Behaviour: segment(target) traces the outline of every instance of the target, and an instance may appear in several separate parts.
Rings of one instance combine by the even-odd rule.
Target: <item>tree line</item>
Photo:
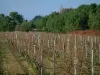
[[[0,31],[28,31],[26,32],[31,31],[37,30],[38,31],[53,32],[69,32],[75,30],[100,30],[100,4],[93,3],[91,4],[87,4],[89,5],[84,4],[79,6],[80,7],[74,8],[63,8],[58,12],[52,12],[51,14],[44,16],[39,15],[35,16],[32,20],[28,20],[30,21],[24,19],[23,15],[22,15],[17,12],[9,12],[11,13],[7,16],[4,14],[0,14]]]

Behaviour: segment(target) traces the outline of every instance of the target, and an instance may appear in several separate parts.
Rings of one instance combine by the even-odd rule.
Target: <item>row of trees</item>
[[[63,8],[58,12],[52,12],[51,14],[44,16],[35,16],[32,20],[28,21],[24,19],[22,15],[17,12],[12,12],[8,15],[10,16],[5,16],[4,14],[0,14],[0,31],[12,31],[16,30],[21,31],[31,31],[35,29],[37,29],[39,31],[55,32],[67,32],[75,30],[88,30],[86,29],[99,30],[100,28],[100,4],[98,5],[94,3],[93,4],[87,5],[81,5],[77,8]]]
[[[23,16],[17,12],[10,12],[9,16],[3,15],[5,14],[0,14],[0,31],[17,31],[15,30],[22,31],[31,31],[33,27],[34,28],[35,28],[34,24],[30,21],[25,20]]]

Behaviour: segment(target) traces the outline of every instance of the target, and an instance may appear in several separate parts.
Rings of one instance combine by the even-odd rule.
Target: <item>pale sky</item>
[[[47,15],[54,11],[59,11],[60,9],[60,7],[67,8],[75,8],[82,4],[88,4],[95,3],[100,4],[100,0],[0,0],[0,13],[5,13],[3,14],[9,15],[10,12],[15,11],[16,11],[24,16],[24,18],[29,20],[33,18],[37,15],[44,15],[42,16]]]

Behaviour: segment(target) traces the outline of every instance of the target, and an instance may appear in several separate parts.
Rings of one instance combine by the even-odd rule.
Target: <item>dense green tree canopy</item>
[[[10,12],[9,16],[12,18],[10,19],[12,19],[18,24],[19,22],[19,24],[23,22],[24,20],[23,16],[21,15],[17,12]]]
[[[24,19],[22,15],[17,12],[10,12],[9,16],[7,16],[4,14],[0,14],[0,31],[16,31],[14,30],[21,31],[31,31],[35,29],[38,31],[56,32],[67,32],[75,30],[86,30],[90,29],[95,30],[100,30],[100,4],[96,5],[98,4],[93,3],[89,5],[87,5],[83,4],[76,8],[63,8],[58,12],[52,12],[51,14],[44,16],[39,15],[35,16],[32,20],[29,21]]]

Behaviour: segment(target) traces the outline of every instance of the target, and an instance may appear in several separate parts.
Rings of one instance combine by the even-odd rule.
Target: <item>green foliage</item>
[[[10,12],[9,16],[18,24],[22,23],[24,20],[23,16],[21,15],[17,12]]]
[[[18,31],[27,31],[25,32],[32,31],[35,27],[35,25],[31,22],[23,22],[21,25],[17,25],[15,30]]]
[[[50,14],[45,16],[41,16],[39,15],[34,17],[32,20],[28,21],[27,20],[25,21],[22,15],[17,12],[10,12],[9,16],[5,16],[4,14],[0,14],[0,31],[12,31],[16,30],[21,31],[31,31],[36,28],[37,31],[41,31],[54,32],[69,32],[75,30],[86,30],[91,29],[96,30],[100,30],[100,4],[98,5],[94,3],[93,3],[89,5],[81,5],[77,8],[63,8],[58,12],[53,12]]]
[[[23,22],[24,18],[17,12],[12,12],[8,15],[10,16],[5,16],[4,14],[0,14],[0,31],[14,31],[17,24],[21,24]]]

